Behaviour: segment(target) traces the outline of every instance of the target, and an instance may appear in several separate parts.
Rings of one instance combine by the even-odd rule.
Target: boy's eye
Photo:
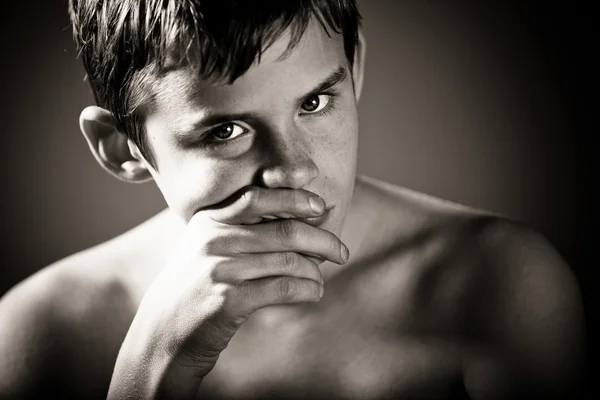
[[[215,128],[210,134],[217,140],[226,140],[234,138],[244,133],[245,133],[245,129],[233,123],[228,123]]]
[[[331,99],[330,95],[323,94],[311,96],[308,100],[303,103],[301,107],[304,112],[308,113],[316,113],[320,111],[326,107],[329,103]]]

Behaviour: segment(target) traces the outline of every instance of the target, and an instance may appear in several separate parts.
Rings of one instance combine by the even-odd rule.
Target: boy
[[[563,260],[539,233],[495,215],[453,204],[355,174],[358,133],[356,106],[363,83],[365,43],[359,28],[359,14],[353,1],[96,1],[72,0],[69,7],[76,37],[97,103],[81,112],[80,127],[97,161],[110,173],[131,183],[154,179],[170,208],[116,239],[57,263],[12,290],[0,303],[0,395],[9,398],[58,396],[62,398],[253,398],[296,396],[302,398],[507,398],[572,394],[583,356],[582,312],[577,285]]]

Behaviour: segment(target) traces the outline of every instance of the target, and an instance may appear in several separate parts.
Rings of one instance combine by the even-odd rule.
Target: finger
[[[304,255],[334,262],[338,264],[345,264],[349,256],[347,248],[336,235],[328,231],[310,225],[301,221],[292,219],[282,219],[274,221],[255,225],[245,228],[236,236],[235,251],[241,253],[265,253],[290,251],[300,253]]]
[[[247,313],[251,313],[259,309],[270,305],[300,303],[301,302],[318,302],[321,298],[324,291],[323,286],[311,279],[296,278],[287,276],[280,276],[276,277],[270,277],[244,282],[238,286],[238,301]]]
[[[324,200],[314,193],[305,190],[284,188],[276,189],[270,189],[253,186],[248,186],[226,200],[212,207],[203,210],[212,219],[219,222],[233,225],[246,224],[255,224],[262,221],[264,217],[271,218],[307,218],[314,217],[323,213],[326,207]]]
[[[317,264],[300,254],[295,252],[277,252],[275,253],[266,253],[248,254],[242,259],[232,257],[220,263],[214,272],[216,274],[215,280],[222,282],[239,283],[243,281],[263,278],[271,276],[289,276],[299,278],[311,279],[323,285],[323,278]]]

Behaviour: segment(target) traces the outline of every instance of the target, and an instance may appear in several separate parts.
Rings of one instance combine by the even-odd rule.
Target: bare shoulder
[[[126,232],[106,242],[63,259],[43,269],[17,285],[0,299],[0,398],[27,398],[43,394],[42,398],[105,398],[116,357],[145,290],[156,274],[177,237],[174,233],[178,225],[169,212],[164,211]]]
[[[442,336],[461,343],[465,385],[472,398],[515,398],[539,395],[548,398],[570,395],[577,385],[585,354],[584,317],[579,285],[570,267],[544,235],[526,225],[502,216],[368,178],[363,178],[368,187],[385,207],[377,207],[378,213],[385,209],[382,221],[396,221],[387,232],[401,232],[393,235],[396,248],[410,250],[411,269],[414,273],[411,314],[419,316],[420,324]],[[395,262],[390,267],[405,270],[406,264]]]
[[[549,398],[572,397],[577,388],[582,371],[585,351],[583,307],[578,283],[570,267],[544,235],[528,226],[506,219],[498,218],[489,222],[476,237],[476,246],[481,249],[482,258],[474,285],[468,288],[471,298],[476,306],[471,308],[471,321],[476,328],[472,350],[465,363],[465,383],[475,398],[489,398],[493,393],[523,397],[539,395]]]
[[[27,398],[31,396],[59,394],[63,388],[71,385],[74,377],[84,376],[76,368],[75,359],[84,359],[89,351],[95,351],[100,341],[108,342],[118,340],[110,331],[124,329],[119,322],[129,318],[128,293],[121,280],[113,272],[119,267],[110,255],[110,248],[100,246],[72,256],[46,267],[14,287],[0,300],[0,398]],[[100,357],[96,360],[101,364],[104,360]]]

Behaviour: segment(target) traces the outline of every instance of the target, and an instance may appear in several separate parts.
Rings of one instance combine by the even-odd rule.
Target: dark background
[[[359,110],[361,125],[359,171],[397,184],[476,207],[493,210],[529,224],[544,233],[573,268],[582,288],[588,318],[590,350],[596,349],[591,321],[595,318],[591,253],[593,236],[592,161],[592,56],[599,48],[592,36],[592,7],[570,2],[522,1],[517,2],[427,1],[360,0],[368,49],[365,86]],[[94,161],[78,128],[78,112],[93,101],[73,44],[64,0],[4,3],[1,12],[0,101],[1,140],[0,179],[3,184],[0,208],[3,230],[0,296],[15,284],[50,263],[122,233],[166,206],[154,185],[126,185],[109,176]]]

